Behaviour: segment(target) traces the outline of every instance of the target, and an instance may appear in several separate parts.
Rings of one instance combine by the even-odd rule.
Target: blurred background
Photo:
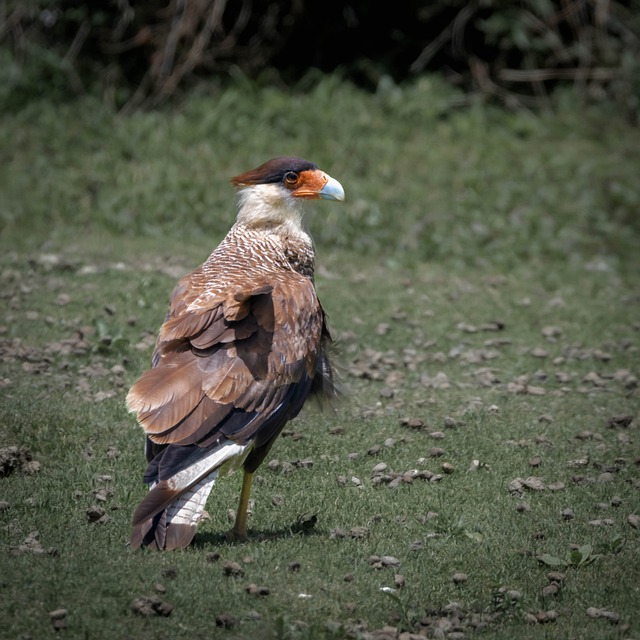
[[[148,2],[36,0],[0,2],[0,193],[0,222],[5,240],[14,247],[65,246],[81,230],[83,239],[98,237],[97,246],[106,247],[104,237],[166,240],[169,254],[179,239],[202,247],[203,254],[228,230],[233,218],[229,178],[276,155],[300,155],[317,163],[345,184],[347,206],[323,209],[321,225],[310,218],[310,227],[319,247],[379,256],[391,263],[409,266],[425,261],[447,262],[450,267],[492,266],[505,270],[527,262],[587,265],[629,273],[635,268],[640,230],[639,138],[640,90],[640,0],[400,1],[313,2],[301,0],[153,0]]]

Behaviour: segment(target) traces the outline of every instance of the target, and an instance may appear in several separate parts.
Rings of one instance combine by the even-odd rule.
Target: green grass
[[[554,114],[507,113],[480,105],[457,109],[457,97],[429,78],[370,97],[330,77],[306,92],[259,91],[238,81],[222,93],[197,94],[175,109],[121,118],[89,99],[54,108],[44,103],[4,117],[0,128],[1,194],[0,446],[26,446],[42,465],[38,474],[0,477],[0,571],[0,638],[39,638],[54,633],[48,612],[66,607],[67,636],[77,638],[354,638],[385,626],[418,633],[421,621],[443,619],[449,602],[460,602],[465,638],[637,638],[639,532],[626,519],[640,513],[638,459],[638,282],[640,134],[607,110],[574,104],[570,95],[560,97]],[[142,435],[124,408],[125,391],[149,362],[149,337],[158,329],[176,278],[202,261],[233,221],[233,194],[227,178],[281,152],[312,158],[344,185],[349,200],[343,207],[319,204],[309,217],[321,267],[316,283],[337,337],[346,394],[334,412],[307,408],[271,451],[281,466],[259,470],[249,543],[230,545],[223,538],[239,493],[239,476],[218,484],[192,549],[168,554],[132,552],[126,547],[132,510],[144,493]],[[590,545],[594,563],[559,568],[566,576],[558,596],[542,597],[550,569],[536,557],[568,558],[573,545]],[[444,475],[438,483],[417,479],[394,488],[373,482],[371,469],[382,461],[395,473],[424,468]],[[167,590],[159,596],[176,607],[169,618],[141,618],[130,611],[133,598],[154,594],[158,582]],[[510,481],[533,475],[566,488],[510,494]],[[89,523],[86,514],[101,487],[113,492],[102,505],[109,517],[107,524]],[[15,550],[35,530],[46,553],[36,555]],[[555,623],[526,623],[527,612],[558,611]],[[590,606],[619,613],[618,625],[585,614]],[[224,560],[238,561],[246,573],[236,579],[222,574]],[[399,558],[398,568],[372,568],[371,555]],[[231,630],[216,627],[216,616],[226,612],[239,620]],[[630,427],[607,427],[612,415],[634,415]],[[285,472],[282,463],[308,458],[314,465]],[[521,592],[516,602],[502,602],[500,588]],[[270,588],[267,597],[245,592],[250,583]],[[448,376],[447,389],[429,384],[439,372]],[[405,586],[388,595],[396,573],[404,576]],[[364,526],[364,538],[335,535]],[[404,418],[420,418],[426,427],[409,429]],[[455,572],[467,573],[468,581],[454,585]],[[442,457],[429,457],[433,446],[445,449]],[[589,460],[585,467],[567,466],[581,457]],[[590,521],[607,518],[614,523],[595,527]]]

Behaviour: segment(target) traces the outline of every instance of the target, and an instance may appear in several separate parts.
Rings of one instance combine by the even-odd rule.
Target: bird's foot
[[[246,531],[239,531],[234,528],[226,532],[226,538],[229,543],[243,543],[248,540],[248,536]]]

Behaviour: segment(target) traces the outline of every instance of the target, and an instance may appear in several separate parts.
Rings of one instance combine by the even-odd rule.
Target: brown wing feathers
[[[159,548],[175,548],[190,543],[196,525],[168,524],[166,509],[188,491],[200,478],[189,478],[184,486],[175,486],[171,477],[200,460],[227,438],[242,444],[253,442],[254,448],[244,466],[251,472],[262,462],[275,438],[288,420],[296,416],[315,384],[313,378],[324,366],[325,356],[319,348],[325,337],[324,316],[309,280],[294,273],[291,282],[277,287],[251,286],[246,292],[236,291],[231,304],[221,303],[212,308],[191,312],[183,306],[180,316],[170,315],[161,330],[154,357],[155,366],[144,374],[132,388],[127,399],[130,410],[135,411],[152,444],[155,456],[150,462],[145,479],[157,483],[136,510],[131,544],[134,548],[142,544]]]
[[[214,308],[196,313],[186,311],[182,315],[168,318],[161,330],[157,350],[160,356],[155,367],[144,373],[129,393],[127,401],[130,409],[138,414],[139,420],[151,439],[158,443],[191,443],[211,436],[216,427],[234,408],[246,411],[266,411],[273,408],[278,389],[299,381],[303,371],[313,366],[314,354],[308,343],[316,341],[322,324],[322,312],[307,280],[301,277],[302,285],[300,299],[294,301],[295,310],[291,308],[289,291],[280,292],[274,305],[273,285],[259,285],[236,291],[232,297]],[[295,311],[306,318],[306,338],[302,341],[292,341],[289,315]]]

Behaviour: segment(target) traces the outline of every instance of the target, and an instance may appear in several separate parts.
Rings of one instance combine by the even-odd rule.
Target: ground
[[[555,114],[511,114],[483,106],[447,110],[449,94],[435,83],[371,97],[329,79],[308,97],[235,88],[216,98],[195,96],[179,109],[122,118],[89,101],[54,109],[44,104],[6,118],[1,130],[4,204],[0,278],[4,309],[0,323],[0,597],[1,638],[35,638],[63,628],[69,637],[273,638],[448,638],[637,637],[639,529],[638,364],[640,291],[637,280],[638,132],[604,111],[558,105]],[[127,388],[145,368],[174,283],[205,258],[233,221],[233,194],[226,179],[291,146],[342,182],[349,198],[343,208],[319,204],[307,221],[318,244],[318,289],[335,335],[343,395],[336,407],[308,407],[286,430],[257,474],[248,543],[232,544],[225,540],[241,486],[237,476],[217,485],[192,548],[171,554],[132,552],[126,547],[132,510],[144,493],[142,434],[123,406]],[[273,147],[286,130],[292,135],[285,149]]]

